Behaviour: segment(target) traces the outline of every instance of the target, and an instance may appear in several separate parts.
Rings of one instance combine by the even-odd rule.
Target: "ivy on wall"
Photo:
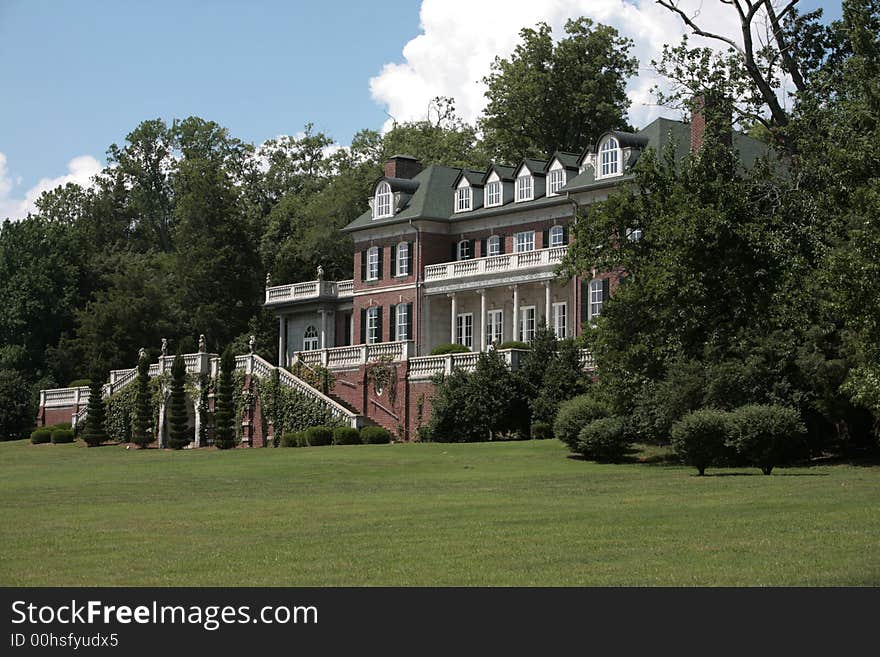
[[[292,388],[280,385],[277,376],[256,380],[258,394],[260,398],[265,431],[269,418],[273,422],[275,442],[283,433],[300,431],[313,426],[325,426],[334,427],[344,425],[341,420],[333,417],[329,410],[321,403]]]

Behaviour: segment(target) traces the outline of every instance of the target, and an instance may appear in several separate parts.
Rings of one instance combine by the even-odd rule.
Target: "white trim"
[[[470,260],[474,259],[474,255],[471,251],[471,240],[464,239],[458,242],[456,246],[456,260],[459,261],[466,260]],[[462,248],[463,244],[467,246],[468,252],[467,257],[462,257]]]
[[[393,193],[389,184],[387,181],[382,181],[377,185],[374,196],[373,219],[388,217],[393,216]],[[383,212],[384,208],[388,209]]]
[[[519,330],[520,341],[528,343],[532,340],[526,338],[527,332],[527,314],[530,310],[531,318],[531,337],[534,338],[537,326],[537,321],[536,306],[532,305],[533,306],[520,306],[518,320],[520,325]]]
[[[379,280],[381,273],[379,270],[379,247],[374,246],[367,249],[366,280],[369,281]],[[371,275],[373,269],[373,265],[375,265],[376,276]]]
[[[320,338],[317,329],[312,325],[308,325],[303,335],[303,351],[312,351],[320,348]]]
[[[500,344],[504,342],[504,313],[503,309],[489,309],[486,314],[484,331],[486,334],[486,344],[490,345],[496,342]],[[497,316],[497,322],[489,320]],[[497,328],[497,334],[495,330]]]
[[[503,203],[503,183],[499,180],[490,180],[485,187],[485,207],[500,207]],[[493,186],[497,186],[497,201],[492,202],[492,192]]]
[[[392,286],[372,287],[353,292],[353,296],[363,296],[374,295],[386,292],[409,290],[415,289],[415,283],[408,283],[410,284],[396,285]]]
[[[564,339],[568,337],[568,306],[567,302],[557,302],[552,304],[551,309],[552,323],[552,327],[557,339]]]
[[[602,307],[604,303],[604,299],[602,296],[603,284],[602,279],[594,279],[590,281],[588,291],[588,320],[592,322],[601,315]]]
[[[411,273],[408,268],[409,260],[409,242],[405,241],[402,241],[392,247],[396,249],[395,258],[396,266],[396,270],[393,274],[393,276],[407,276]],[[401,258],[401,247],[405,247],[407,257]],[[401,271],[401,262],[406,267],[406,271]]]
[[[622,150],[617,139],[609,135],[600,142],[597,154],[597,159],[596,180],[618,176],[622,174]]]
[[[486,247],[487,253],[482,255],[484,257],[493,257],[501,254],[501,236],[497,235],[490,235],[486,240]],[[497,245],[497,251],[494,253],[492,253],[493,249],[492,248],[492,244]]]
[[[406,329],[408,324],[412,325],[411,317],[409,317],[411,310],[411,303],[399,303],[395,308],[395,341],[399,342],[408,341],[410,338],[408,334],[404,335],[401,334],[401,328]],[[401,322],[401,310],[405,311],[403,315],[405,321]]]
[[[454,204],[454,212],[457,213],[469,211],[473,209],[473,192],[471,187],[467,185],[467,181],[463,178],[462,183],[455,191]]]
[[[529,171],[528,175],[523,175],[517,176],[515,186],[515,199],[516,203],[534,200],[535,177]],[[521,186],[521,181],[524,181],[528,179],[528,185],[522,184]]]
[[[379,331],[379,306],[372,306],[366,309],[366,329],[365,344],[376,344],[381,342],[381,335]]]
[[[559,164],[558,168],[552,166],[547,177],[547,196],[558,196],[562,187],[564,187],[567,182],[566,170],[562,166],[557,159],[553,164]],[[554,180],[554,174],[561,174],[561,179],[558,189],[554,190],[553,188]]]
[[[472,350],[473,348],[473,334],[474,328],[473,313],[469,312],[470,313],[460,313],[456,315],[456,343],[461,344]],[[467,319],[470,323],[470,334],[468,337],[467,332],[468,324]]]
[[[528,230],[526,231],[521,231],[514,234],[514,240],[513,249],[514,253],[521,253],[533,251],[535,250],[535,230]],[[531,244],[531,248],[520,248],[520,236],[530,236],[529,240],[524,239],[523,241],[526,246],[530,242]]]
[[[545,245],[545,248],[553,248],[563,246],[565,245],[564,240],[564,230],[563,226],[557,225],[550,227],[548,231],[549,245]],[[559,239],[558,243],[554,244],[554,235],[558,235]]]

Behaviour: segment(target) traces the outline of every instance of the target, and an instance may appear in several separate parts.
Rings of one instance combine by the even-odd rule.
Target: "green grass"
[[[79,445],[31,445],[26,442],[0,443],[0,585],[876,585],[880,582],[880,468],[836,466],[776,470],[767,478],[756,469],[713,472],[729,476],[696,477],[691,469],[661,464],[600,465],[568,458],[562,444],[552,441],[462,445],[421,444],[223,451],[135,451],[112,446],[89,450]]]

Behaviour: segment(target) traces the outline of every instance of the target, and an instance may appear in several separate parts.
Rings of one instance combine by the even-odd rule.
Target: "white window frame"
[[[516,201],[519,202],[533,200],[534,196],[534,177],[529,173],[525,173],[517,177],[516,182]]]
[[[367,331],[366,342],[368,344],[375,344],[381,341],[381,336],[379,333],[379,306],[372,306],[367,309],[366,316],[366,327]]]
[[[461,212],[470,211],[472,208],[472,188],[468,185],[463,187],[459,187],[456,191],[455,213]]]
[[[534,338],[536,330],[536,306],[521,306],[519,318],[520,326],[520,341],[530,343]]]
[[[514,252],[519,253],[534,251],[535,249],[535,230],[530,231],[523,231],[515,234],[514,245]]]
[[[638,241],[642,238],[643,234],[641,228],[626,228],[626,236],[628,240],[633,242]]]
[[[366,280],[371,281],[379,279],[379,247],[374,246],[367,249],[367,264],[366,271],[367,275]]]
[[[588,319],[592,322],[601,315],[602,307],[604,303],[604,299],[602,294],[603,290],[603,283],[602,279],[592,279],[589,284],[588,315]]]
[[[608,137],[601,143],[599,151],[599,173],[598,178],[610,177],[620,175],[621,167],[621,151],[618,140],[613,137]]]
[[[565,169],[560,167],[561,168],[551,169],[548,178],[548,196],[553,196],[558,195],[561,189],[565,186],[566,182]]]
[[[462,240],[458,242],[456,249],[456,256],[458,261],[464,260],[468,260],[473,259],[473,253],[471,253],[471,247],[470,240]],[[463,253],[463,247],[467,248],[467,253],[465,256]]]
[[[503,309],[492,309],[487,311],[486,324],[486,344],[490,345],[495,343],[499,344],[504,341],[503,336]]]
[[[486,243],[486,247],[487,253],[483,255],[487,257],[501,255],[501,237],[497,235],[494,235],[487,238]]]
[[[461,313],[456,316],[456,343],[461,344],[473,350],[473,313]]]
[[[393,194],[389,182],[383,181],[377,186],[374,201],[374,208],[373,217],[374,219],[393,216]]]
[[[409,266],[409,243],[404,241],[397,244],[396,247],[396,269],[395,276],[406,276],[410,274],[408,264]]]
[[[320,348],[320,337],[318,331],[313,325],[308,325],[304,333],[303,340],[303,351],[312,351]]]
[[[551,227],[548,232],[549,242],[549,247],[552,248],[564,246],[564,230],[562,226],[557,225]]]
[[[552,304],[551,313],[552,314],[553,328],[557,339],[564,339],[568,337],[568,315],[567,302],[557,302]]]
[[[409,313],[410,305],[405,303],[401,304],[398,304],[395,310],[395,341],[408,341],[410,338],[407,332],[407,330],[409,323]]]
[[[485,202],[486,207],[494,207],[502,205],[503,192],[502,183],[500,180],[488,182],[485,189],[486,203]]]

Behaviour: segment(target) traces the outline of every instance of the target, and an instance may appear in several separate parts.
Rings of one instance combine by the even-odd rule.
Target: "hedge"
[[[333,444],[340,445],[346,445],[361,444],[361,436],[359,431],[355,428],[347,426],[337,427],[333,430]]]
[[[52,433],[50,429],[42,428],[33,431],[30,436],[31,444],[45,444],[50,443]]]
[[[548,423],[544,422],[535,422],[531,428],[531,437],[534,439],[550,439],[554,437],[552,426]]]
[[[324,446],[331,445],[333,441],[333,429],[326,426],[313,426],[306,429],[301,433],[303,446]]]
[[[447,343],[436,346],[431,352],[431,355],[441,355],[470,352],[471,350],[464,345],[455,343]]]
[[[299,432],[287,432],[282,434],[280,441],[280,447],[300,447],[300,439]]]
[[[519,341],[507,341],[500,344],[497,348],[500,349],[512,349],[529,350],[531,349],[531,345],[525,342]]]
[[[70,443],[74,442],[74,431],[71,429],[60,428],[52,430],[51,434],[51,443],[56,444]]]
[[[386,444],[391,442],[391,435],[389,431],[383,427],[377,426],[367,426],[362,429],[360,434],[362,442],[365,444]]]

